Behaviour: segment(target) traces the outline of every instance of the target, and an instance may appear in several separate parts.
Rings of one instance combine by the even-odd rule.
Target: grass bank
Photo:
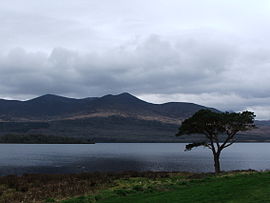
[[[217,176],[213,174],[177,173],[155,172],[144,172],[142,173],[130,172],[118,174],[102,173],[63,175],[27,175],[19,177],[13,176],[0,177],[0,186],[1,202],[50,202],[73,203],[79,203],[98,202],[102,203],[127,202],[171,202],[203,202],[207,203],[216,202],[244,203],[263,202],[270,202],[270,172],[241,171],[243,172],[230,172],[221,174]]]

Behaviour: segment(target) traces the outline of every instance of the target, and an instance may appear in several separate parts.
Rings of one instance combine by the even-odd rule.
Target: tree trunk
[[[215,172],[216,174],[221,172],[220,167],[220,154],[218,153],[214,153],[214,162]]]

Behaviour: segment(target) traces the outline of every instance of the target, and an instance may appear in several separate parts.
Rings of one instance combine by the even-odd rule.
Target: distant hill
[[[16,121],[24,119],[35,120],[46,120],[55,118],[62,117],[73,114],[77,112],[82,112],[86,109],[89,102],[90,102],[96,99],[94,98],[76,99],[70,98],[54,95],[47,94],[30,100],[25,101],[7,100],[0,100],[0,119],[5,120],[12,120]]]
[[[102,97],[90,97],[81,99],[69,98],[61,96],[49,94],[25,101],[9,100],[0,99],[0,137],[7,134],[14,135],[45,135],[74,137],[86,140],[92,140],[96,142],[187,142],[191,141],[190,136],[178,138],[174,136],[182,120],[191,116],[200,109],[210,109],[214,111],[218,110],[196,104],[183,102],[173,102],[161,104],[155,104],[144,101],[128,93],[123,93],[116,95],[106,95]],[[258,139],[261,141],[270,141],[270,122],[264,121],[256,121],[259,128],[243,136],[242,141],[249,141]],[[200,135],[195,138],[200,139]]]
[[[137,117],[148,120],[151,119],[177,123],[178,120],[184,119],[190,116],[200,109],[206,109],[206,107],[191,103],[179,102],[174,102],[162,104],[154,104],[143,101],[128,93],[124,93],[117,95],[108,95],[101,97],[92,97],[81,99],[77,99],[48,94],[27,101],[5,100],[0,100],[0,119],[3,121],[41,121],[71,119],[75,119],[89,117],[105,117],[115,115],[129,117]]]

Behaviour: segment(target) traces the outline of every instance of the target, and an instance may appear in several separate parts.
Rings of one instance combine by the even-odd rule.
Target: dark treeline
[[[25,135],[19,134],[8,134],[0,137],[0,143],[14,143],[33,144],[91,144],[95,143],[91,140],[86,140],[69,137],[59,136],[40,135],[36,134]]]
[[[45,129],[49,127],[49,123],[47,122],[0,122],[0,133],[3,132],[9,132],[24,133],[28,132],[30,130],[41,129]]]

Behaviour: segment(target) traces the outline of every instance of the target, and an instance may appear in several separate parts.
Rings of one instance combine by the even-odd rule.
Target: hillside
[[[190,116],[197,111],[201,109],[205,109],[206,107],[190,103],[178,102],[174,102],[162,104],[154,104],[143,101],[128,93],[124,93],[117,95],[108,95],[101,97],[91,97],[80,99],[69,98],[50,94],[41,96],[27,101],[5,100],[0,100],[0,119],[3,121],[40,121],[57,120],[74,119],[90,117],[105,117],[115,115],[129,117],[136,117],[148,120],[155,120],[166,121],[176,123],[180,120]]]
[[[128,93],[124,93],[117,95],[106,95],[102,97],[91,97],[80,99],[70,98],[49,94],[25,101],[9,100],[0,100],[0,135],[13,134],[34,134],[38,135],[42,134],[47,135],[75,137],[86,140],[92,140],[96,142],[187,142],[191,139],[185,136],[180,138],[174,136],[182,120],[189,117],[199,110],[209,108],[197,104],[181,102],[173,102],[161,104],[153,104],[142,100]],[[260,127],[247,135],[241,137],[241,141],[250,141],[255,140],[266,141],[270,141],[270,127],[269,122],[258,122],[257,123]],[[196,139],[201,139],[201,137],[196,136]],[[211,108],[214,111],[219,111]]]

